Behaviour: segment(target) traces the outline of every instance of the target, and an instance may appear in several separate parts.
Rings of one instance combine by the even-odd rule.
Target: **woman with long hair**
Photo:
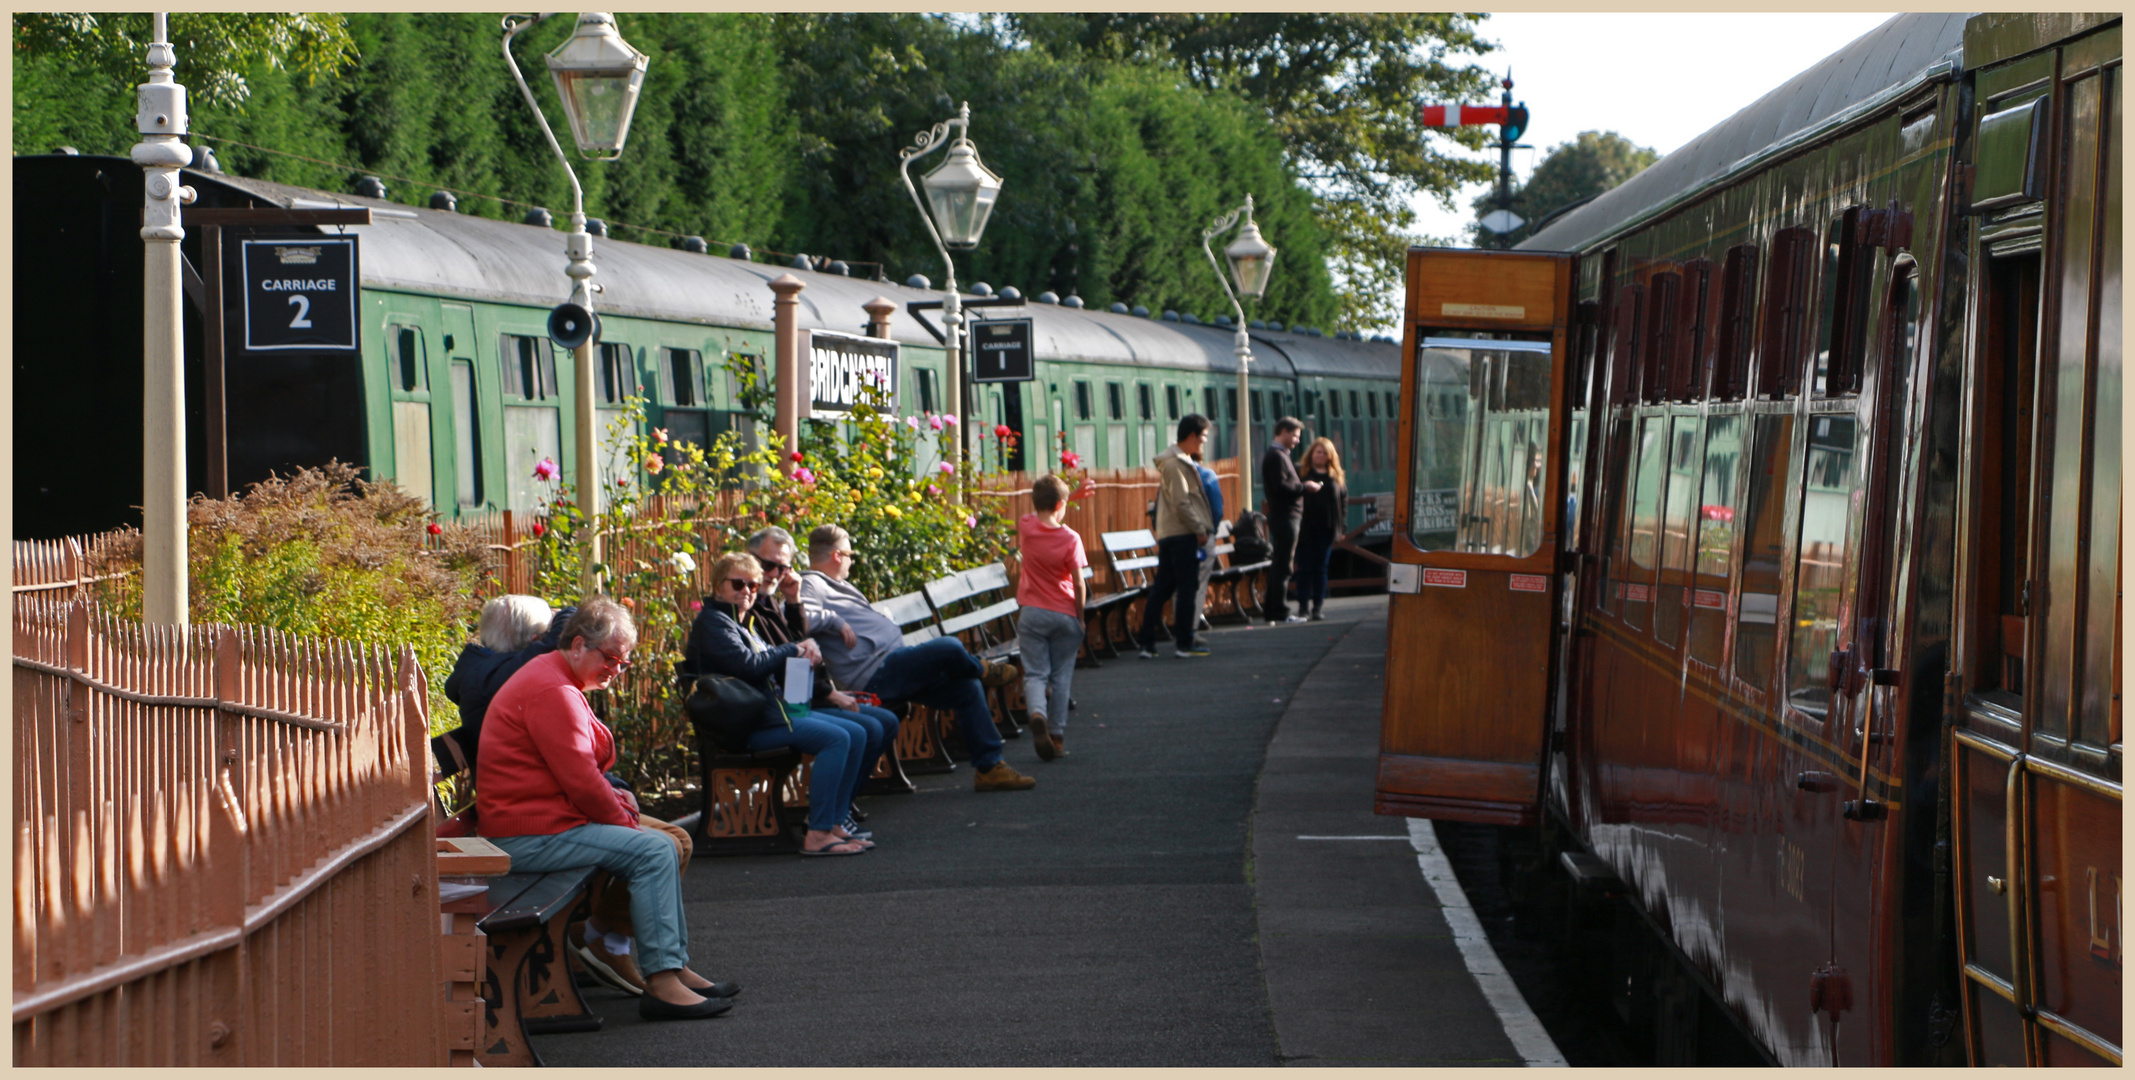
[[[1305,456],[1302,480],[1319,482],[1318,490],[1309,490],[1303,497],[1303,511],[1296,558],[1296,586],[1300,607],[1308,609],[1307,618],[1316,621],[1324,619],[1323,608],[1328,592],[1328,572],[1332,547],[1344,528],[1347,517],[1345,476],[1336,446],[1328,437],[1314,438]]]

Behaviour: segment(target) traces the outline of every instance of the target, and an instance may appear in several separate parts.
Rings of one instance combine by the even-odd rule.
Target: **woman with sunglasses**
[[[750,752],[785,747],[815,756],[810,779],[808,826],[800,853],[805,856],[858,855],[873,844],[846,829],[868,742],[864,726],[834,709],[815,709],[782,725],[762,727],[751,734],[746,745]],[[789,658],[803,657],[813,666],[822,665],[821,651],[812,639],[772,647],[741,623],[764,579],[759,561],[742,551],[722,555],[713,565],[714,591],[692,625],[687,647],[687,662],[697,675],[714,674],[737,678],[776,697],[782,697],[778,682]]]

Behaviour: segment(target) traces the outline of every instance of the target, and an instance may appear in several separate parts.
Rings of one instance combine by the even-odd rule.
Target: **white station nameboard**
[[[897,400],[899,357],[899,344],[892,340],[821,330],[810,330],[807,348],[812,418],[833,419],[844,416],[860,400],[863,387],[879,380],[893,409]]]

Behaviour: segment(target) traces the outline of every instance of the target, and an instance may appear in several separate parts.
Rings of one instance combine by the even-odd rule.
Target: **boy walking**
[[[1035,512],[1024,516],[1018,524],[1021,571],[1017,594],[1019,606],[1018,639],[1024,673],[1025,693],[1034,747],[1042,761],[1065,756],[1064,734],[1076,657],[1085,635],[1082,615],[1086,601],[1086,585],[1079,571],[1088,563],[1080,534],[1064,526],[1069,494],[1067,484],[1055,475],[1041,476],[1031,487]]]

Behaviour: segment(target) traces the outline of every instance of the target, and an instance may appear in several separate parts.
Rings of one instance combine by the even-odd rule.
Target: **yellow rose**
[[[886,505],[884,508],[885,513],[893,518],[901,519],[903,511],[894,505]]]
[[[879,467],[871,467],[867,469],[867,476],[872,479],[879,479],[884,475],[883,470]]]

